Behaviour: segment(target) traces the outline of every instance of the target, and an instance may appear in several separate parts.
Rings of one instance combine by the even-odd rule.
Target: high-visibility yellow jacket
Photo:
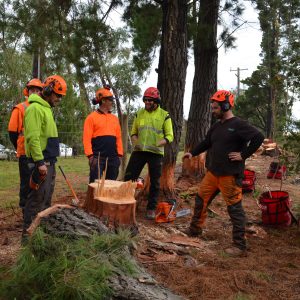
[[[55,162],[58,155],[59,157],[59,142],[57,129],[56,124],[53,117],[53,113],[50,104],[45,100],[36,94],[31,94],[28,99],[30,106],[26,109],[24,126],[25,128],[25,144],[26,156],[32,158],[34,162],[41,164],[45,161]]]
[[[164,146],[158,146],[158,142],[163,139],[166,139],[167,143],[171,143],[174,138],[173,133],[172,122],[168,112],[159,107],[155,110],[150,112],[145,109],[142,109],[136,114],[131,132],[131,136],[136,135],[138,138],[137,142],[134,147],[134,151],[146,151],[164,155]]]

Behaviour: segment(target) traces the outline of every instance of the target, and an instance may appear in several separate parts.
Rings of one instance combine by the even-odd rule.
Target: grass
[[[57,196],[66,194],[70,195],[69,189],[58,167],[60,165],[75,190],[83,192],[86,191],[88,182],[89,170],[88,159],[84,156],[77,156],[76,158],[70,157],[67,158],[63,157],[59,157],[56,166],[57,177],[56,178],[56,186],[55,191]],[[12,161],[0,161],[0,208],[5,208],[18,207],[19,195],[19,177],[18,162]],[[179,152],[177,162],[180,163],[184,152]],[[145,176],[147,173],[147,167],[146,165],[142,172],[141,176]],[[128,161],[130,156],[128,155]]]
[[[251,300],[255,298],[250,295],[240,292],[238,292],[233,298],[233,300]]]
[[[19,175],[18,162],[12,161],[2,161],[1,159],[0,164],[0,208],[6,209],[18,207],[19,197]],[[57,187],[64,186],[68,189],[60,171],[57,166],[61,166],[67,177],[67,178],[71,176],[67,175],[73,175],[70,177],[78,176],[82,176],[86,178],[84,181],[79,184],[80,191],[85,191],[87,186],[89,170],[88,161],[86,157],[82,156],[79,156],[74,159],[73,157],[67,158],[63,158],[59,157],[56,165],[57,179]]]
[[[111,294],[111,289],[108,284],[108,278],[114,275],[115,272],[133,276],[136,274],[136,265],[126,253],[126,249],[131,243],[130,233],[126,231],[119,232],[118,234],[105,234],[99,235],[95,234],[88,239],[75,239],[60,238],[45,234],[40,227],[34,234],[26,246],[22,248],[15,265],[0,275],[0,299],[79,299],[109,299]]]
[[[57,167],[57,172],[61,172],[58,170],[58,166],[61,166],[65,174],[71,173],[80,175],[84,175],[88,176],[89,172],[89,170],[88,159],[84,156],[79,156],[75,158],[63,158],[59,157],[56,165]]]
[[[18,163],[14,161],[2,161],[1,159],[0,164],[0,208],[4,208],[17,207],[19,199],[18,193],[19,185],[19,178]]]

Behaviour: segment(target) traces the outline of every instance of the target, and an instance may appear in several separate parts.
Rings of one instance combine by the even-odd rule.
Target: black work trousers
[[[157,200],[159,195],[160,183],[160,179],[162,171],[162,164],[163,156],[159,154],[154,153],[145,151],[134,151],[131,156],[125,172],[124,181],[133,180],[137,180],[142,170],[146,163],[147,163],[149,167],[150,187],[149,191],[147,209],[150,210],[156,210]]]
[[[51,201],[54,190],[55,184],[55,179],[56,175],[55,164],[50,164],[52,165],[47,165],[47,174],[45,179],[40,185],[38,190],[30,189],[25,206],[24,213],[24,218],[23,233],[26,233],[26,231],[38,213],[47,208],[51,206]],[[31,167],[31,172],[33,169]]]
[[[30,170],[28,166],[28,160],[26,156],[24,155],[23,155],[19,157],[19,173],[20,179],[19,202],[19,207],[23,210],[24,210],[29,191],[30,191],[29,183],[30,175]]]
[[[90,170],[89,183],[91,183],[95,181],[98,177],[100,174],[100,179],[102,175],[102,174],[105,169],[106,163],[106,158],[100,158],[99,164],[100,170],[99,175],[98,174],[98,159],[97,157],[93,157],[93,159],[90,164]],[[107,160],[107,165],[106,178],[104,179],[112,180],[116,180],[118,176],[119,173],[120,159],[119,157],[109,157]]]

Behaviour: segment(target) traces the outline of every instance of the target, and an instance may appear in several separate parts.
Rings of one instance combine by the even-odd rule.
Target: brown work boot
[[[237,247],[232,246],[234,247],[230,247],[224,250],[225,253],[232,257],[245,257],[247,256],[247,252],[245,248],[245,250],[243,250]]]
[[[191,225],[185,232],[189,237],[198,237],[202,236],[202,228],[198,227],[195,227]]]
[[[156,210],[147,210],[146,213],[146,219],[150,220],[154,220],[156,216],[155,211]]]

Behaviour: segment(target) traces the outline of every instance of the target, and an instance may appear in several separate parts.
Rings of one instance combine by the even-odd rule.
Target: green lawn
[[[63,158],[59,157],[56,166],[56,170],[57,174],[56,183],[55,195],[58,197],[66,194],[70,194],[69,189],[58,167],[61,166],[64,172],[71,183],[76,192],[82,191],[86,191],[88,182],[89,169],[87,157],[83,156],[79,156],[77,157]],[[19,195],[18,197],[19,189],[19,179],[18,162],[12,161],[4,161],[0,160],[0,207],[4,208],[8,207],[18,207]],[[182,152],[179,152],[177,162],[181,162]],[[142,175],[146,175],[147,171],[146,165],[143,171],[142,170]],[[130,156],[128,155],[128,161]]]
[[[18,207],[19,195],[19,177],[18,162],[12,161],[4,161],[0,160],[0,207],[5,208],[14,207]],[[56,166],[58,186],[63,186],[67,188],[58,166],[61,166],[63,170],[69,179],[75,176],[84,176],[83,181],[86,181],[85,178],[88,178],[89,170],[87,157],[82,156],[74,158],[59,158]],[[86,189],[87,182],[83,182],[81,189]]]

